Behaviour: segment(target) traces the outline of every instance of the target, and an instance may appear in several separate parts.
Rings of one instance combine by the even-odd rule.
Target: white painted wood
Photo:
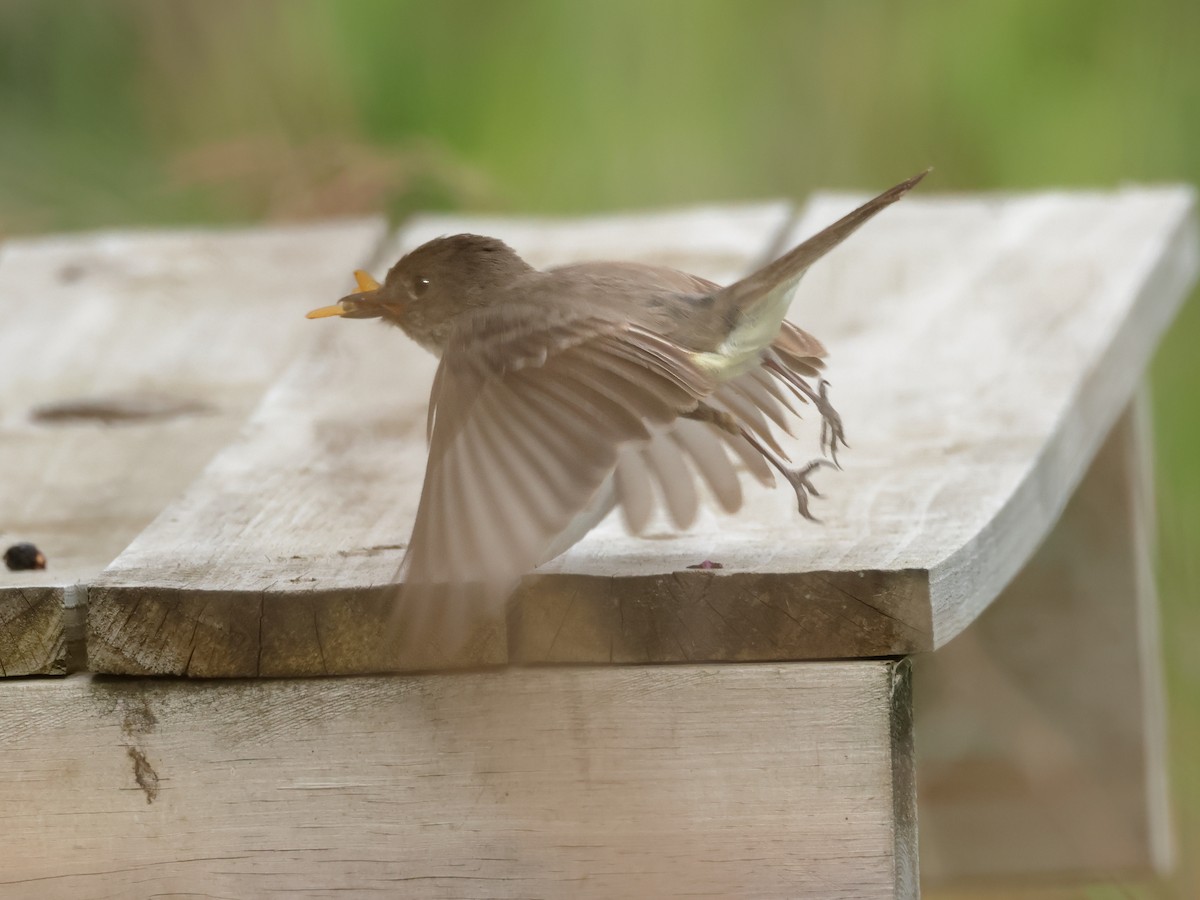
[[[884,898],[916,896],[915,829],[910,780],[908,664],[883,661],[845,663],[513,670],[500,673],[330,680],[223,682],[98,679],[84,676],[0,684],[0,807],[7,822],[0,888],[5,900],[171,896],[248,897],[679,897]]]
[[[1052,532],[1013,582],[971,628],[945,648],[915,660],[923,870],[927,887],[991,879],[1073,875],[1098,879],[1116,872],[1168,874],[1172,859],[1161,657],[1159,652],[1153,567],[1151,458],[1146,417],[1149,405],[1143,393],[1114,429]]]
[[[35,542],[49,560],[45,572],[11,572],[0,567],[0,675],[63,671],[67,612],[87,583],[196,476],[214,452],[229,441],[288,357],[317,338],[302,315],[311,304],[349,283],[345,268],[366,257],[383,233],[382,222],[374,220],[253,231],[96,234],[9,241],[0,255],[0,471],[0,550],[17,541]]]
[[[652,531],[648,540],[628,537],[614,518],[528,581],[516,599],[506,630],[484,630],[463,659],[398,661],[377,622],[382,605],[377,589],[394,577],[416,504],[424,462],[423,411],[433,362],[396,332],[352,322],[316,323],[336,329],[327,356],[298,365],[265,401],[244,441],[228,450],[182,500],[143,534],[100,580],[91,618],[93,659],[105,671],[210,674],[312,674],[484,662],[616,662],[783,659],[899,654],[939,647],[971,622],[1027,560],[1061,510],[1124,404],[1197,271],[1197,246],[1190,190],[1129,188],[1114,193],[905,199],[816,266],[800,291],[791,316],[831,348],[830,379],[853,449],[844,454],[845,473],[821,472],[821,526],[800,520],[788,492],[747,488],[748,506],[734,519],[707,512],[688,534]],[[716,274],[675,255],[694,243],[712,255],[713,241],[690,237],[684,224],[643,229],[627,218],[621,225],[515,225],[502,235],[541,265],[578,256],[577,228],[621,236],[601,254],[653,258],[656,245],[685,268]],[[854,206],[852,197],[822,197],[812,203],[792,235],[796,240]],[[401,244],[457,228],[449,219],[406,232]],[[733,228],[727,239],[747,261],[752,241]],[[816,444],[808,433],[793,451],[802,459]],[[775,245],[765,224],[754,232],[759,246]],[[706,558],[723,564],[720,571],[689,571]]]

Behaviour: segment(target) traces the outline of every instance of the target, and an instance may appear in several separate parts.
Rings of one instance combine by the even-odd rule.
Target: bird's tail
[[[720,290],[716,295],[716,309],[730,315],[751,312],[757,304],[795,283],[811,265],[843,241],[861,226],[885,208],[898,200],[919,183],[932,170],[928,169],[882,193],[802,243],[784,255],[742,279]]]

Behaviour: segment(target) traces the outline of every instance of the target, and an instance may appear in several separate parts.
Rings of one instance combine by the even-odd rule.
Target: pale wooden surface
[[[49,559],[46,571],[13,572],[0,568],[0,675],[61,671],[64,666],[66,609],[85,596],[87,583],[196,476],[212,455],[229,441],[288,356],[315,340],[302,315],[307,306],[348,283],[342,268],[367,257],[383,233],[380,221],[359,221],[309,227],[248,231],[106,234],[10,241],[0,254],[0,471],[0,549],[19,541],[33,541]]]
[[[6,821],[0,892],[7,900],[171,896],[248,897],[692,897],[872,898],[917,896],[907,663],[860,661],[847,663],[512,670],[501,673],[305,681],[193,682],[101,679],[85,676],[5,683],[0,704],[0,802]]]
[[[1020,569],[1057,517],[1136,383],[1197,271],[1196,239],[1190,190],[1128,189],[1112,193],[905,199],[817,266],[802,285],[791,316],[831,347],[830,381],[853,448],[843,455],[846,471],[820,473],[822,526],[800,520],[788,492],[747,488],[747,508],[733,519],[709,513],[686,535],[653,529],[649,540],[628,537],[614,518],[525,583],[504,630],[485,630],[458,663],[752,660],[900,654],[937,647],[961,631]],[[93,662],[101,671],[221,675],[333,673],[430,666],[430,660],[399,660],[376,622],[409,530],[424,467],[423,414],[433,361],[395,332],[354,322],[336,322],[323,354],[298,364],[264,402],[246,439],[230,447],[179,503],[142,534],[98,581],[90,621]],[[666,260],[726,280],[760,248],[780,246],[780,208],[724,218],[701,213],[703,239],[691,235],[688,215],[663,228],[664,216],[568,224],[440,219],[413,224],[396,248],[463,227],[492,229],[540,265],[579,257],[585,234],[603,234],[600,255]],[[818,197],[788,234],[794,241],[851,208],[851,197]],[[816,443],[810,432],[794,452],[803,459]],[[688,570],[708,558],[725,566],[719,571]]]
[[[915,662],[923,875],[927,884],[1016,877],[1168,872],[1172,860],[1162,675],[1153,574],[1153,494],[1146,400],[1143,396],[1118,422],[1053,531],[1023,571],[970,629],[938,653],[922,656]]]

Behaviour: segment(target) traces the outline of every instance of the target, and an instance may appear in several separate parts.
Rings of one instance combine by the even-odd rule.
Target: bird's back
[[[535,293],[551,302],[561,302],[561,297],[570,297],[581,314],[597,315],[643,327],[687,349],[698,352],[715,351],[728,337],[733,321],[713,316],[713,299],[721,287],[713,281],[667,266],[625,261],[589,261],[553,268],[532,276],[540,284]]]

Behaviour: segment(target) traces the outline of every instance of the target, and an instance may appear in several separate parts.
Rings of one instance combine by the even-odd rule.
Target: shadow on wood
[[[1021,573],[973,627],[938,652],[916,659],[918,776],[920,788],[923,874],[929,884],[984,878],[1165,872],[1171,861],[1171,832],[1167,803],[1162,676],[1153,575],[1153,519],[1146,401],[1142,398],[1119,421],[1054,530]]]

